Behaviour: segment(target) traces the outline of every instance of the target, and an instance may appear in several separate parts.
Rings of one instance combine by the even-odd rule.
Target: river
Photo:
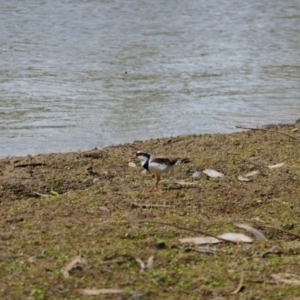
[[[0,2],[0,156],[20,155],[89,149],[150,138],[205,133],[226,133],[236,131],[235,125],[256,126],[272,123],[291,123],[300,118],[300,2],[296,0],[209,1],[199,0],[182,1],[110,0],[11,0]]]

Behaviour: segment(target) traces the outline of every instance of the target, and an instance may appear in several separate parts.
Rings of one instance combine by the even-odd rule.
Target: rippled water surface
[[[217,1],[191,0],[187,1],[105,0],[22,0],[0,1],[0,156],[87,149],[154,137],[235,131],[235,125],[257,126],[268,123],[293,122],[300,117],[300,4],[299,0],[247,1]]]

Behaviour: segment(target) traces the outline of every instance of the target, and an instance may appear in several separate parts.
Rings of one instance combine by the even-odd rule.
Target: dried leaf
[[[251,177],[256,176],[260,174],[260,171],[259,170],[255,170],[251,172],[250,172],[243,176],[247,177]]]
[[[220,238],[225,239],[234,242],[242,242],[249,243],[253,242],[253,239],[243,234],[237,233],[225,233],[217,237]]]
[[[244,272],[242,272],[240,280],[238,286],[231,294],[238,294],[241,290],[243,286],[244,278]]]
[[[141,272],[145,271],[146,267],[145,264],[140,258],[136,257],[135,258],[136,262],[140,265],[141,271]]]
[[[263,257],[267,255],[268,254],[272,253],[277,254],[281,254],[283,253],[282,249],[278,246],[274,245],[276,246],[271,247],[270,249],[265,252],[261,254],[261,257]]]
[[[241,175],[239,175],[238,178],[239,181],[242,181],[247,182],[252,181],[248,178],[244,177]]]
[[[191,182],[179,181],[175,181],[175,184],[178,184],[184,186],[199,186],[201,185],[197,182]]]
[[[99,180],[99,178],[97,177],[93,179],[93,183],[96,184]]]
[[[80,255],[78,255],[68,262],[61,270],[62,273],[65,278],[68,278],[70,276],[69,272],[73,269],[80,268],[78,269],[83,269],[86,265],[86,260]]]
[[[102,206],[98,208],[100,209],[98,210],[105,212],[110,212],[110,209],[106,208],[108,207]]]
[[[120,289],[76,289],[75,292],[82,295],[92,295],[109,294],[117,294],[124,293],[124,290]]]
[[[273,165],[269,165],[268,168],[270,169],[274,169],[282,167],[285,163],[286,162],[284,162],[277,164]]]
[[[209,244],[219,243],[222,242],[218,239],[213,237],[195,237],[191,238],[183,238],[178,240],[182,243],[186,243],[198,245]]]
[[[197,171],[195,171],[192,176],[193,179],[200,179],[201,175],[201,172]]]
[[[152,269],[154,265],[154,256],[150,256],[147,261],[146,269],[147,268],[148,269]]]
[[[37,264],[37,260],[36,257],[32,256],[28,258],[27,261],[28,263],[33,264]]]
[[[145,265],[145,264],[140,258],[136,257],[134,257],[134,258],[139,265],[140,265],[141,271],[142,272],[143,272],[147,269],[152,269],[154,264],[154,256],[150,256],[147,261],[147,265]]]
[[[135,168],[136,166],[137,165],[133,162],[129,162],[128,165],[130,167],[131,167]]]
[[[244,229],[251,233],[257,238],[263,240],[267,240],[267,239],[263,233],[262,233],[258,230],[247,224],[238,223],[234,223],[235,226],[239,228]]]
[[[290,131],[293,132],[298,131],[298,130],[297,126],[296,128],[294,128]]]
[[[296,274],[284,273],[280,273],[276,274],[271,274],[271,278],[273,279],[276,284],[285,283],[283,284],[294,285],[300,285],[300,283],[299,276],[295,275]]]
[[[210,177],[215,177],[213,178],[222,177],[224,176],[224,174],[219,172],[212,169],[206,169],[202,172],[205,174]]]

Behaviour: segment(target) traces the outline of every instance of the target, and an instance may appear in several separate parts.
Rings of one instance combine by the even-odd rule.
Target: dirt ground
[[[0,299],[83,299],[82,293],[98,293],[96,299],[294,299],[300,299],[300,224],[299,220],[300,142],[300,133],[295,124],[272,126],[230,134],[193,135],[152,140],[81,152],[45,154],[22,157],[9,157],[0,160],[0,213],[1,217],[0,248]],[[149,191],[156,181],[152,174],[142,174],[143,168],[131,158],[137,150],[170,157],[188,157],[192,163],[177,166],[163,177],[158,189]],[[179,242],[182,238],[219,235],[228,232],[241,233],[253,239],[251,243],[221,241],[217,244],[201,245]],[[263,233],[266,239],[260,239],[255,233],[236,227],[235,222],[249,225]],[[204,169],[214,169],[225,176],[214,178],[203,174]],[[200,178],[192,178],[195,171],[200,171]],[[258,174],[251,176],[245,176],[254,170]]]

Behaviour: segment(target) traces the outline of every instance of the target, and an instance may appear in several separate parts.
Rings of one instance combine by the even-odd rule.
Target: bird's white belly
[[[149,165],[149,172],[156,174],[161,174],[167,171],[168,171],[169,167],[168,165],[164,164],[157,163],[153,162],[152,161]]]

